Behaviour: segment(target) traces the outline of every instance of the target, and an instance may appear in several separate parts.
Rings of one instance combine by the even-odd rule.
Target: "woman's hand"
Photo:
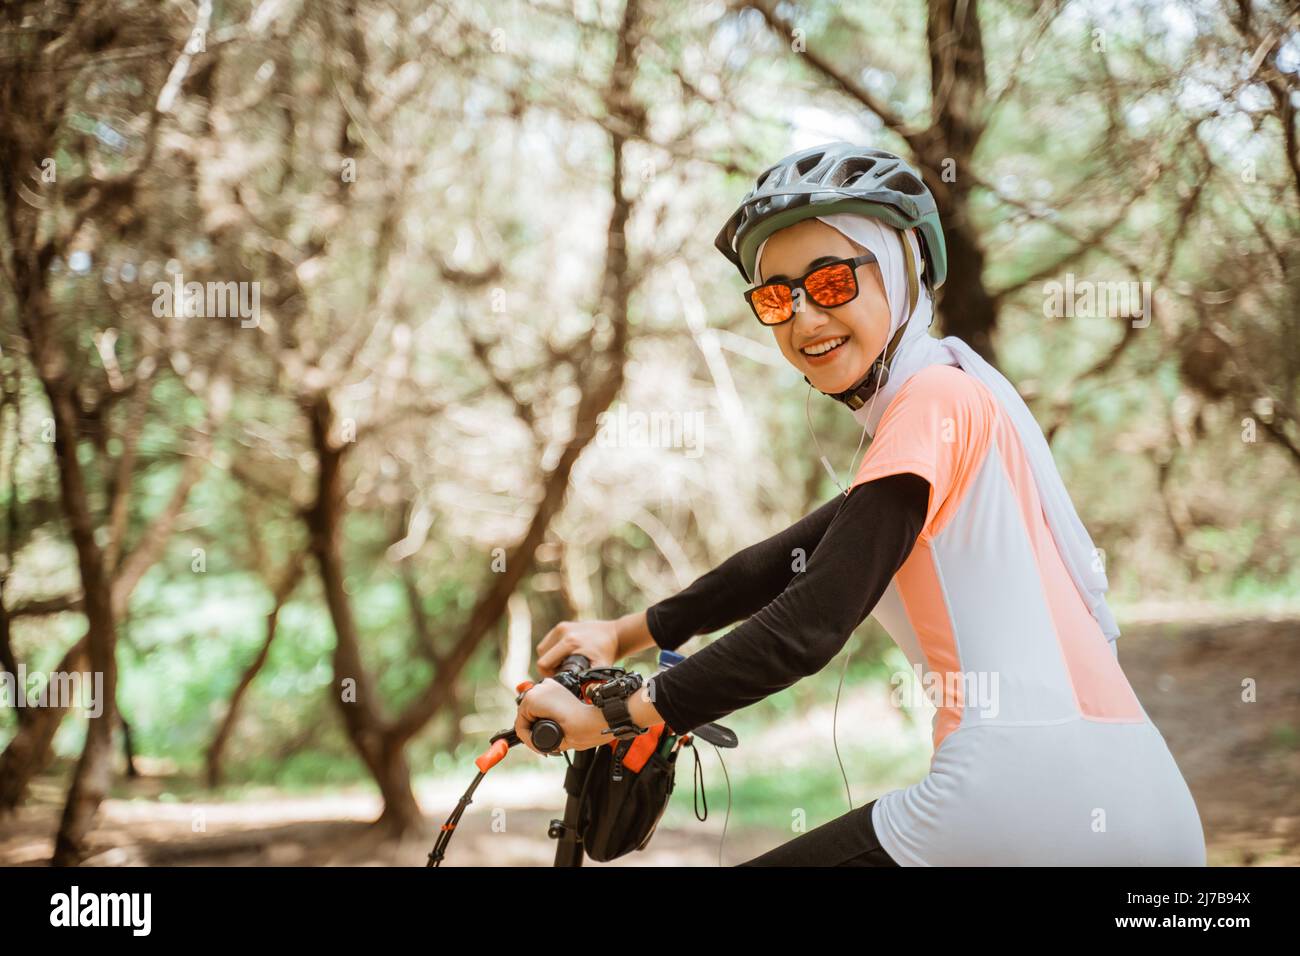
[[[611,666],[623,656],[620,651],[618,621],[608,620],[566,621],[555,626],[537,646],[538,657],[537,670],[544,677],[553,677],[565,658],[576,653],[588,658],[592,667]]]
[[[599,709],[580,700],[555,680],[547,679],[535,685],[524,694],[519,704],[514,730],[521,741],[530,749],[537,753],[544,753],[532,745],[530,728],[533,722],[542,718],[554,719],[560,726],[564,735],[558,750],[585,750],[613,739],[607,731],[607,724]]]

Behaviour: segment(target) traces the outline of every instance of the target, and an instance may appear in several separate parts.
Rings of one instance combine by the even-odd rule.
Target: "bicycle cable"
[[[844,666],[840,676],[833,713],[832,736],[833,746],[844,782],[850,811],[854,809],[850,784],[838,746],[837,733],[838,710],[841,693],[852,654],[851,646],[846,652]]]
[[[725,766],[725,762],[722,758],[720,750],[716,745],[712,744],[714,750],[717,755],[724,774],[724,778],[726,782],[728,799],[727,811],[724,817],[724,824],[722,833],[719,844],[718,859],[718,867],[722,866],[723,849],[732,803],[732,792],[729,775]]]

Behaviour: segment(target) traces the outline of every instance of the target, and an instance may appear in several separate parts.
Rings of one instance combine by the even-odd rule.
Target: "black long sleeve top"
[[[673,732],[686,732],[773,694],[826,667],[873,608],[909,555],[926,519],[930,486],[924,478],[904,472],[865,482],[832,499],[782,532],[737,553],[684,590],[647,609],[647,624],[659,648],[674,650],[694,635],[710,632],[747,617],[743,624],[651,680],[654,705]]]

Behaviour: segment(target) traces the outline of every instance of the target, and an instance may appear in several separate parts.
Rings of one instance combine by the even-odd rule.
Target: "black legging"
[[[739,866],[773,866],[790,867],[811,866],[894,867],[899,866],[880,845],[871,822],[871,816],[875,800],[862,807],[857,808]]]

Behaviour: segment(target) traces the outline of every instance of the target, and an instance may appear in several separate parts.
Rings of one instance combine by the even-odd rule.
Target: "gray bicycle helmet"
[[[894,153],[844,142],[838,142],[797,151],[763,172],[715,239],[715,246],[739,269],[746,282],[753,282],[757,251],[762,241],[778,230],[805,219],[844,212],[859,213],[884,222],[898,229],[917,229],[925,263],[924,280],[932,291],[943,284],[947,269],[945,242],[934,198],[915,169]]]

